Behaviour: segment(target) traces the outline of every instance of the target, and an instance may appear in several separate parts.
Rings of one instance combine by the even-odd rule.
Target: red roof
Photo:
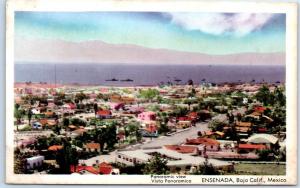
[[[220,145],[220,144],[217,140],[209,138],[197,138],[195,139],[188,139],[186,140],[186,144],[194,145],[198,145],[202,144],[207,146],[208,145]]]
[[[262,112],[261,113],[265,111],[267,108],[260,106],[258,106],[254,108],[254,111],[258,112]]]
[[[147,125],[146,129],[147,131],[152,133],[156,131],[157,131],[157,126],[152,124],[148,125]]]
[[[110,174],[113,168],[110,164],[103,162],[99,164],[99,173],[102,174]]]
[[[97,115],[103,116],[107,116],[111,115],[111,111],[109,110],[99,110],[97,113]]]
[[[188,118],[189,117],[192,119],[196,119],[198,116],[197,112],[191,112],[188,114]]]
[[[240,149],[261,149],[259,150],[263,149],[266,149],[266,146],[261,144],[239,144],[238,147]]]
[[[100,149],[100,144],[98,143],[87,143],[86,146],[86,148],[91,149]]]
[[[181,121],[189,121],[193,119],[189,117],[188,117],[178,117],[178,120]]]
[[[195,152],[196,149],[197,151],[197,147],[191,146],[186,146],[170,145],[165,145],[166,148],[170,150],[176,151],[180,153],[191,153]]]
[[[50,151],[57,151],[63,148],[63,146],[59,145],[55,145],[51,146],[47,149]]]
[[[70,166],[70,170],[72,173],[76,172],[78,173],[84,170],[89,172],[93,174],[99,174],[98,170],[91,166],[77,166],[76,165],[76,170],[74,165],[73,165]]]

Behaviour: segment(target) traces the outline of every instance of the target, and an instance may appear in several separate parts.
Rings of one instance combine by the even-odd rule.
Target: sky
[[[185,52],[199,53],[211,55],[221,55],[245,53],[285,53],[285,14],[265,14],[261,13],[257,14],[245,13],[211,13],[189,12],[15,12],[15,35],[16,41],[25,39],[34,42],[38,40],[55,41],[59,40],[68,43],[74,43],[79,44],[90,41],[98,41],[114,45],[133,45],[144,48],[155,49],[165,49],[174,51]]]

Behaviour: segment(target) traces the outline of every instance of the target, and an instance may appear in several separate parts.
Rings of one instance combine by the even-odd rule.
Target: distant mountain
[[[76,42],[69,42],[61,40],[45,40],[43,39],[35,40],[20,38],[16,38],[15,43],[15,62],[52,62],[75,63],[89,62],[90,63],[112,63],[155,64],[210,64],[214,65],[216,64],[259,65],[271,64],[274,65],[285,65],[285,53],[245,53],[225,55],[211,55],[199,53],[177,51],[165,49],[153,49],[134,45],[120,44],[110,44],[100,41],[93,41],[74,43]]]

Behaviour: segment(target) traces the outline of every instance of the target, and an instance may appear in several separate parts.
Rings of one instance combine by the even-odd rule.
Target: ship
[[[120,81],[118,79],[114,78],[106,80],[107,81]]]

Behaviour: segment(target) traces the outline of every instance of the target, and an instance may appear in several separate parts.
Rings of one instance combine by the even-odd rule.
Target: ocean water
[[[76,83],[81,84],[121,86],[146,85],[155,85],[159,83],[164,83],[171,82],[181,84],[186,84],[189,79],[192,79],[195,84],[203,83],[203,81],[212,83],[235,82],[250,82],[254,80],[257,82],[266,81],[264,82],[274,83],[278,81],[285,82],[285,66],[240,65],[135,65],[113,64],[90,64],[86,63],[82,64],[33,64],[15,63],[15,82],[41,82],[54,83],[54,82],[62,84],[71,84]],[[132,82],[123,82],[119,80],[132,79]],[[114,78],[120,81],[106,81]]]

